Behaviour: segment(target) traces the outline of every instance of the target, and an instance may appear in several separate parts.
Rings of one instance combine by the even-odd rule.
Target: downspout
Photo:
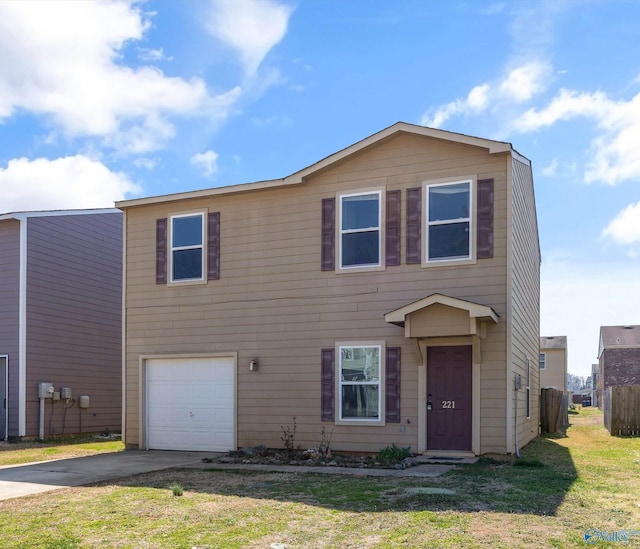
[[[514,388],[515,396],[514,400],[515,406],[514,431],[514,435],[515,453],[517,458],[520,458],[520,454],[518,446],[517,437],[517,432],[518,426],[517,419],[518,401],[517,399],[518,389],[515,377],[514,375]]]

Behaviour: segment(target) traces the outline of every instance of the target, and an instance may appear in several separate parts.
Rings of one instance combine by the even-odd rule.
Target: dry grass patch
[[[104,438],[93,436],[82,436],[58,440],[40,442],[36,441],[0,442],[0,466],[5,466],[39,462],[55,459],[62,459],[88,456],[100,453],[124,451],[124,444],[118,439]]]
[[[640,529],[640,439],[612,438],[601,425],[601,413],[581,410],[563,438],[538,438],[522,452],[530,466],[516,467],[484,460],[473,466],[460,466],[438,478],[349,477],[313,474],[311,469],[300,474],[178,469],[135,476],[109,483],[0,502],[0,529],[3,535],[2,547],[92,548],[96,547],[167,548],[267,548],[274,543],[282,543],[288,548],[375,548],[420,547],[454,548],[585,547],[584,534],[589,527],[607,531]],[[184,488],[183,497],[173,497],[171,486],[178,484]],[[633,537],[625,547],[640,547],[640,537]],[[620,546],[599,542],[597,547]]]

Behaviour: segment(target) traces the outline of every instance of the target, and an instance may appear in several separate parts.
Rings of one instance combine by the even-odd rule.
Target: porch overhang
[[[498,323],[500,317],[491,307],[484,305],[436,293],[385,314],[385,321],[405,328],[405,337],[419,339],[433,337],[477,336],[481,338],[485,337],[486,323]]]

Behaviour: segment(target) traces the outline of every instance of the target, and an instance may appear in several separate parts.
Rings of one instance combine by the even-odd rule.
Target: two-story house
[[[603,405],[603,395],[607,388],[613,386],[640,385],[640,325],[622,325],[618,326],[600,326],[598,357],[598,402]]]
[[[560,390],[567,394],[567,336],[545,336],[540,338],[540,354],[539,359],[540,381],[540,388],[552,388]]]
[[[100,432],[105,430],[120,431],[122,412],[122,212],[115,209],[7,213],[0,217],[0,441],[12,437],[34,437],[47,438],[54,435]]]
[[[295,428],[295,445],[312,447],[329,434],[334,451],[374,452],[393,443],[423,454],[510,454],[538,434],[539,276],[540,257],[531,164],[509,144],[399,122],[289,176],[279,179],[117,202],[125,214],[125,283],[124,440],[130,448],[222,451],[259,444],[282,448],[282,430]]]

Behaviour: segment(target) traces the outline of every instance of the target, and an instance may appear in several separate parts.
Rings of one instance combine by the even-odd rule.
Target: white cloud
[[[640,202],[629,205],[628,206],[616,215],[616,216],[602,232],[602,237],[607,238],[611,238],[614,242],[624,245],[628,245],[640,243]]]
[[[537,94],[546,89],[552,74],[551,66],[543,61],[532,60],[513,69],[502,78],[495,81],[475,86],[464,99],[458,99],[424,113],[420,124],[433,127],[440,127],[453,116],[470,115],[476,115],[498,106],[518,104],[529,100]]]
[[[586,167],[584,178],[586,182],[600,181],[612,185],[640,177],[640,149],[637,145],[640,141],[640,93],[628,101],[613,101],[603,92],[588,93],[562,89],[543,109],[530,109],[514,120],[513,129],[522,132],[533,132],[576,117],[582,117],[594,120],[601,133],[591,141],[591,160]]]
[[[286,33],[289,19],[293,11],[292,7],[273,0],[211,0],[211,10],[207,24],[208,31],[236,51],[242,61],[246,76],[254,75],[263,60],[272,48],[280,42]]]
[[[157,68],[150,66],[132,68],[119,64],[124,47],[143,38],[150,23],[132,1],[70,2],[32,0],[28,2],[0,2],[0,120],[22,110],[44,116],[67,136],[103,136],[107,145],[118,148],[121,153],[143,152],[159,148],[174,135],[171,116],[205,116],[214,123],[224,117],[240,92],[238,87],[219,97],[209,95],[205,82],[199,78],[188,80],[166,76]]]
[[[540,172],[543,176],[550,177],[554,177],[557,173],[558,171],[559,163],[557,159],[553,159],[551,163],[547,166],[542,168]]]
[[[82,155],[77,155],[52,160],[41,158],[31,160],[24,158],[10,160],[5,169],[0,168],[0,212],[5,213],[19,211],[29,211],[47,209],[75,209],[113,207],[114,202],[140,192],[140,188],[124,174],[110,171],[104,164]]]
[[[488,83],[475,87],[471,90],[465,99],[458,99],[437,108],[424,114],[421,120],[421,124],[427,126],[437,128],[441,127],[447,120],[453,116],[480,112],[484,110],[488,103],[488,99],[487,95],[490,89]]]
[[[499,91],[502,96],[517,103],[527,101],[546,88],[550,76],[552,72],[550,65],[539,61],[533,61],[513,69],[499,84]]]
[[[201,169],[204,176],[207,177],[211,177],[217,173],[217,163],[218,155],[214,150],[209,150],[205,152],[193,155],[191,159],[191,164]]]

